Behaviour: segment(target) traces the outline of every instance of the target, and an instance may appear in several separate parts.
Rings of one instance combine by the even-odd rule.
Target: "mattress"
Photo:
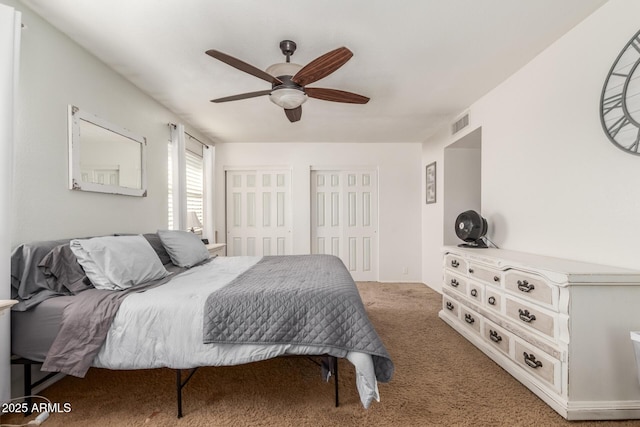
[[[62,319],[63,312],[67,305],[71,303],[74,297],[72,296],[61,296],[48,299],[42,302],[30,310],[24,311],[11,311],[11,342],[12,354],[31,360],[38,362],[43,362],[49,349],[59,330]]]

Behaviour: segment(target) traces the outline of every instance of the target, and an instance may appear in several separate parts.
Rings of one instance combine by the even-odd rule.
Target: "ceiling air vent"
[[[463,129],[469,125],[469,115],[470,114],[466,113],[464,115],[452,124],[452,134],[455,134]]]

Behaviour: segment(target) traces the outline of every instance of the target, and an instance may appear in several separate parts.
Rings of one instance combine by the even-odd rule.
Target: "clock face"
[[[613,64],[606,79],[602,92],[600,106],[601,123],[606,134],[611,142],[619,148],[634,155],[640,155],[640,71],[638,67],[640,63],[640,30],[624,47]]]

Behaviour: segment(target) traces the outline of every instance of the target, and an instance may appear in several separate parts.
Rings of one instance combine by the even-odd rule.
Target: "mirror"
[[[70,157],[69,184],[71,189],[77,190],[146,197],[146,185],[146,138],[142,137],[73,106],[69,106],[69,153]]]

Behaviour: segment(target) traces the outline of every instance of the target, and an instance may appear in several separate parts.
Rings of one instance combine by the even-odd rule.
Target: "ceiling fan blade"
[[[369,98],[358,94],[334,89],[318,88],[307,88],[303,89],[309,97],[328,101],[337,102],[359,104],[366,104],[369,100]]]
[[[271,90],[262,90],[264,91],[259,91],[241,94],[211,100],[211,102],[218,103],[239,100],[256,97],[267,95],[271,94]]]
[[[250,74],[273,84],[282,84],[282,81],[260,69],[222,52],[212,49],[206,51],[206,54],[246,73]]]
[[[325,54],[315,59],[299,70],[291,80],[299,85],[304,86],[319,80],[327,76],[335,71],[347,62],[353,55],[351,51],[345,47],[341,47]]]
[[[300,120],[302,114],[302,110],[301,106],[296,107],[298,108],[290,109],[284,109],[286,115],[290,122],[296,122]]]

